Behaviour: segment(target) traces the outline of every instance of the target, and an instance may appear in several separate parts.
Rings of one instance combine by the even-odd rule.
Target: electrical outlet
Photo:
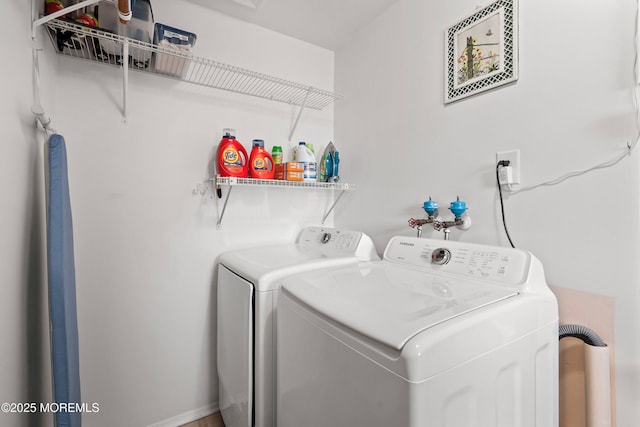
[[[520,150],[512,150],[508,151],[496,152],[496,163],[502,160],[507,160],[511,163],[509,165],[511,168],[510,181],[502,182],[504,184],[520,184]]]

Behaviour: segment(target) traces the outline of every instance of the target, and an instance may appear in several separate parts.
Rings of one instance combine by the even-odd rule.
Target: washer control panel
[[[527,279],[531,265],[531,256],[528,252],[516,249],[450,241],[408,237],[394,237],[388,244],[384,254],[384,259],[391,262],[470,278],[477,278],[513,284],[523,283]]]

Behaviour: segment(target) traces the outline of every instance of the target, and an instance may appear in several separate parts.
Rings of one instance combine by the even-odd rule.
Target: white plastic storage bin
[[[115,3],[101,2],[97,8],[97,18],[101,29],[135,40],[150,44],[152,43],[152,37],[154,29],[154,22],[152,8],[149,0],[137,0],[132,8],[132,20],[127,24],[119,24],[118,13]],[[98,58],[107,61],[114,56],[118,64],[122,64],[122,44],[116,41],[100,40],[101,51],[97,54]],[[132,44],[129,51],[129,56],[133,67],[141,69],[147,69],[150,65],[151,55],[151,51],[147,49],[141,49]]]
[[[196,35],[192,33],[165,25],[160,23],[155,23],[154,44],[170,53],[167,54],[157,51],[155,61],[155,71],[159,73],[180,77],[184,77],[187,71],[190,62],[191,50],[195,43],[196,39]]]

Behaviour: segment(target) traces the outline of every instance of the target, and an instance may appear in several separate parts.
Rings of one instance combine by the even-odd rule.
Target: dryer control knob
[[[451,253],[448,249],[444,248],[438,248],[433,251],[431,255],[431,259],[433,264],[442,265],[447,264],[449,261],[451,257]]]
[[[332,236],[331,237],[331,233],[328,233],[326,232],[322,235],[321,242],[324,244],[328,243],[330,240]]]

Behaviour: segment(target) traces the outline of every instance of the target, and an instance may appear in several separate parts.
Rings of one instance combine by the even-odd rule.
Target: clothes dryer
[[[368,260],[379,259],[371,239],[361,232],[323,227],[309,227],[302,230],[295,243],[250,248],[226,252],[219,258],[217,293],[217,368],[219,380],[219,399],[221,413],[226,427],[275,427],[275,388],[276,312],[280,281],[287,276],[299,273],[312,277],[318,269],[331,269]]]
[[[382,260],[329,269],[310,276],[292,276],[282,281],[278,312],[277,406],[279,427],[389,427],[467,427],[519,426],[524,427],[558,427],[558,312],[556,299],[547,286],[541,263],[528,251],[458,242],[395,236],[388,244]]]

